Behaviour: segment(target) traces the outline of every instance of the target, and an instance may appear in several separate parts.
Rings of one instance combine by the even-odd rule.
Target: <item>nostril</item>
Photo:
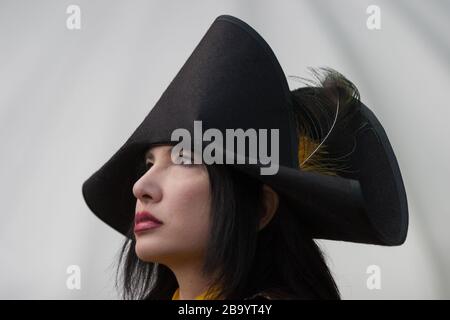
[[[152,199],[151,195],[145,194],[144,193],[143,198],[146,199],[151,200]]]

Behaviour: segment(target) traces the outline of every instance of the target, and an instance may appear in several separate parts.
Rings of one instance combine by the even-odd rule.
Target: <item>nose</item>
[[[157,202],[161,200],[162,196],[162,191],[155,176],[151,171],[151,169],[145,173],[140,179],[135,182],[132,189],[134,196],[139,200],[144,203],[153,202]]]

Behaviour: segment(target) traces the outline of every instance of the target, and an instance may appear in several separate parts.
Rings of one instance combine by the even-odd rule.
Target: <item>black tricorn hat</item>
[[[202,121],[203,129],[215,128],[224,133],[226,129],[279,129],[279,165],[276,174],[262,175],[260,169],[263,165],[259,163],[229,164],[244,173],[254,177],[269,185],[281,195],[298,214],[299,221],[307,225],[313,238],[337,240],[392,246],[402,244],[406,238],[408,226],[408,212],[406,194],[396,158],[383,127],[372,112],[360,100],[353,108],[351,120],[347,127],[358,128],[353,135],[354,145],[349,162],[352,169],[345,176],[334,176],[301,170],[298,153],[299,133],[295,120],[293,97],[282,69],[272,50],[263,38],[250,26],[238,18],[228,15],[222,15],[216,18],[192,53],[147,116],[117,152],[99,169],[83,183],[82,194],[90,210],[103,221],[126,236],[134,220],[136,200],[132,192],[133,185],[138,180],[145,152],[151,145],[173,143],[170,136],[175,129],[184,128],[194,135],[194,120]],[[223,150],[226,155],[231,151]]]

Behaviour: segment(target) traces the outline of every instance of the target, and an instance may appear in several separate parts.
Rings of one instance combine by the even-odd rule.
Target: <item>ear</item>
[[[265,184],[263,186],[263,212],[260,221],[259,226],[259,230],[262,230],[271,220],[276,212],[278,208],[279,201],[279,197],[277,193],[269,186]]]

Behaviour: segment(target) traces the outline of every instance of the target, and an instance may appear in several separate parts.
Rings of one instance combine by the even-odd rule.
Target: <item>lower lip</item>
[[[141,222],[135,225],[134,232],[140,232],[156,228],[161,226],[162,224],[154,222],[155,221],[144,221],[146,222]]]

